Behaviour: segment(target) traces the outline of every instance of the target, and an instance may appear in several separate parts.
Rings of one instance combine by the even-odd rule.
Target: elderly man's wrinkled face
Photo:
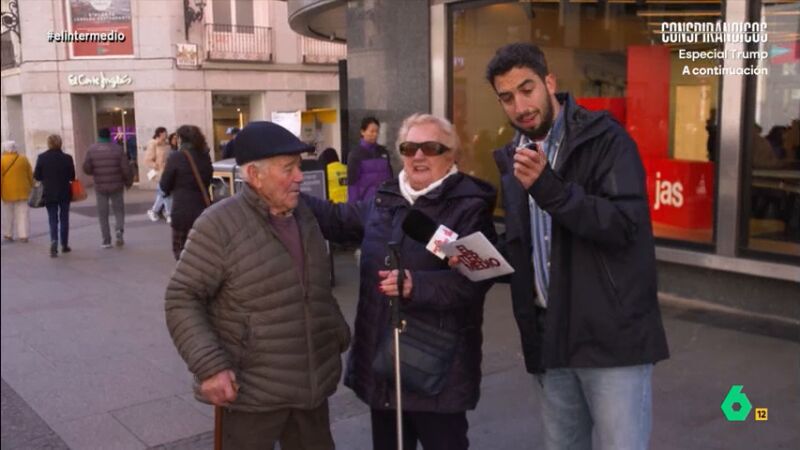
[[[453,165],[455,161],[454,148],[439,155],[427,156],[420,147],[413,156],[402,155],[404,167],[410,186],[415,190],[421,190],[427,187],[432,183],[444,177]],[[432,142],[437,142],[448,146],[453,145],[446,141],[446,135],[440,131],[439,126],[433,123],[423,123],[410,128],[405,138],[405,142],[417,143]]]
[[[271,214],[282,215],[297,207],[300,191],[300,184],[303,180],[303,175],[300,169],[301,156],[297,155],[280,155],[260,161],[259,166],[252,166],[248,167],[249,182],[254,188],[265,200],[269,206]]]

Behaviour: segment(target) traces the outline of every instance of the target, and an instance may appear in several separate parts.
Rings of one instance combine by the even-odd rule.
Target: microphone
[[[458,234],[444,225],[438,225],[427,214],[415,209],[411,209],[402,224],[402,230],[410,237],[416,241],[424,244],[429,251],[441,259],[444,259],[446,255],[442,251],[440,247],[446,243],[454,241],[458,238]]]
[[[524,146],[519,146],[514,150],[518,152],[520,148],[524,148],[529,149],[535,151],[540,151],[540,149],[536,142],[530,142]]]

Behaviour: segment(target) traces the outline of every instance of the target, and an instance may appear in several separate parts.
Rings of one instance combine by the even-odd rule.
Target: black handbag
[[[44,206],[43,197],[43,192],[44,188],[41,182],[36,182],[33,186],[30,192],[28,202],[29,207],[34,208],[40,208]]]
[[[459,340],[459,334],[431,325],[412,317],[407,317],[404,330],[400,335],[401,380],[403,388],[428,396],[434,396],[440,393],[444,387],[447,374],[454,360],[456,350]],[[372,367],[376,374],[392,379],[394,378],[394,340],[393,333],[394,329],[390,325],[378,347]]]

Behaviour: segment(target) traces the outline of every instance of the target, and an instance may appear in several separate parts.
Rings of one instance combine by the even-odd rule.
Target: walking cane
[[[223,411],[221,406],[214,406],[214,450],[222,450],[222,417]]]
[[[400,350],[400,333],[402,333],[405,324],[400,317],[400,305],[402,298],[404,278],[404,270],[400,256],[400,244],[397,242],[390,242],[389,247],[391,251],[392,266],[398,270],[398,276],[397,280],[398,288],[398,296],[390,298],[392,315],[392,323],[394,339],[394,352],[396,403],[397,449],[403,449],[402,400]]]
[[[222,450],[222,427],[223,429],[222,422],[224,412],[224,408],[221,406],[214,406],[214,450]],[[232,385],[234,392],[238,394],[240,388],[237,382],[233,379]]]

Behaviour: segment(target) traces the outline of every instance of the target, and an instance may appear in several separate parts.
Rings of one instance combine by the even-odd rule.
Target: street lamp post
[[[197,9],[194,9],[190,4],[190,0],[183,0],[184,11],[185,31],[185,38],[188,43],[188,35],[190,27],[193,22],[198,22],[202,20],[204,16],[204,9],[206,5],[206,0],[194,0],[194,4]]]
[[[11,55],[3,54],[2,69],[20,65],[21,59],[21,36],[19,15],[18,4],[18,0],[8,0],[6,10],[0,12],[0,32],[4,34],[13,32],[16,36],[16,42],[12,41],[12,45],[13,51]],[[12,58],[7,57],[12,56]],[[8,60],[13,59],[13,61]]]
[[[126,157],[128,154],[127,146],[126,125],[126,118],[127,112],[123,108],[121,112],[122,128],[122,133],[123,147]]]

